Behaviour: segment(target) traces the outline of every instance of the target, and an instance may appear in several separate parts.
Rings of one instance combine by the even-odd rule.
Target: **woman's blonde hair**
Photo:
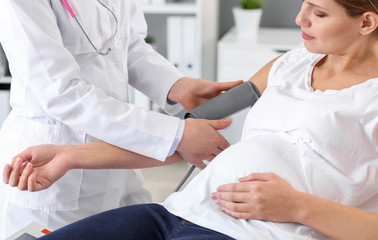
[[[344,7],[349,15],[353,17],[359,16],[366,12],[373,12],[378,15],[378,0],[334,0],[338,3]]]
[[[334,0],[343,7],[346,11],[348,15],[352,17],[356,17],[360,16],[366,12],[372,12],[378,15],[378,0]],[[377,37],[378,35],[378,27],[374,32]]]

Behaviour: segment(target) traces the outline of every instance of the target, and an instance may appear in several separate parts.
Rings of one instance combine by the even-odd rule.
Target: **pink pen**
[[[61,1],[66,9],[70,14],[73,18],[76,18],[76,14],[69,0],[61,0]]]

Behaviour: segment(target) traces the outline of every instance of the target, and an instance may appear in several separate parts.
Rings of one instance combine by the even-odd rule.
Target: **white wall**
[[[295,23],[295,18],[301,7],[302,1],[296,0],[264,0],[264,10],[261,21],[261,26],[266,27],[276,27],[293,28],[297,28],[297,25]],[[239,0],[220,0],[220,36],[223,36],[234,24],[231,8],[238,5]]]

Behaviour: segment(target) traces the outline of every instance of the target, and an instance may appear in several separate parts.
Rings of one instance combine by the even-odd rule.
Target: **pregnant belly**
[[[275,173],[289,182],[298,189],[304,190],[302,184],[302,176],[301,165],[302,163],[299,150],[297,145],[291,143],[282,137],[274,135],[261,135],[248,140],[236,143],[224,151],[214,159],[208,167],[207,171],[211,172],[209,176],[214,184],[221,184],[234,182],[238,182],[238,178],[246,176],[252,173],[260,172],[264,173],[269,172]]]

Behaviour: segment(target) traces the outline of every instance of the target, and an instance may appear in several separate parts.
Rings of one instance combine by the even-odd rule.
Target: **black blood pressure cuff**
[[[185,118],[191,117],[194,118],[213,120],[219,119],[226,118],[231,115],[248,107],[252,107],[260,97],[261,95],[259,91],[255,85],[251,82],[247,81],[225,92],[203,104],[195,108],[191,112],[186,113]]]

